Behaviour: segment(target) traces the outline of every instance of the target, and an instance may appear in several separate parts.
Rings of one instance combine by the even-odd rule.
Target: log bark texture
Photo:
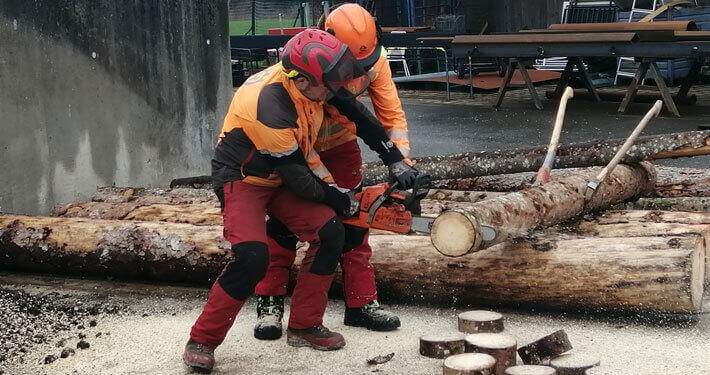
[[[674,167],[656,166],[657,180],[654,190],[649,196],[654,197],[710,197],[710,169],[678,168]],[[433,187],[439,189],[466,190],[472,190],[494,192],[508,192],[517,191],[531,187],[536,174],[529,172],[498,175],[484,176],[474,178],[434,181]],[[558,179],[580,173],[584,169],[572,168],[570,169],[556,169],[552,171],[552,177]]]
[[[633,237],[618,236],[629,229],[622,216],[643,218],[648,212],[630,212],[596,223],[593,230],[569,230],[495,246],[487,250],[458,258],[445,257],[434,250],[427,236],[373,235],[369,241],[374,251],[371,261],[375,268],[379,294],[382,299],[412,302],[521,306],[527,305],[566,309],[655,311],[676,313],[699,311],[705,260],[704,238],[681,226],[697,228],[698,217],[681,218],[681,213],[658,213],[659,220],[670,220],[667,215],[678,215],[676,223],[672,223],[680,234],[665,233]],[[0,217],[0,268],[16,270],[202,283],[211,282],[219,273],[229,257],[221,226],[196,226],[187,224],[5,215]],[[655,219],[646,216],[645,222],[650,225]],[[660,222],[653,225],[668,225]]]
[[[469,252],[474,252],[527,234],[535,228],[551,226],[573,218],[583,213],[599,210],[652,191],[656,178],[653,166],[648,163],[630,165],[619,165],[599,187],[592,200],[586,201],[584,195],[587,183],[594,177],[595,171],[591,170],[584,174],[571,176],[536,187],[475,203],[465,209],[443,212],[433,224],[431,234],[432,243],[443,254],[451,256],[461,256]],[[497,233],[494,239],[486,238],[481,235],[483,226],[493,227]]]
[[[567,352],[573,348],[565,331],[564,330],[560,330],[539,339],[518,349],[518,352],[524,364],[529,364],[536,365],[541,364],[546,361]]]
[[[546,145],[533,148],[457,154],[417,158],[416,168],[422,172],[430,175],[433,180],[470,178],[489,175],[537,171],[542,164],[546,153]],[[695,155],[710,155],[710,131],[693,131],[689,132],[640,137],[622,161],[628,163],[653,159]],[[625,139],[613,139],[559,146],[554,168],[566,168],[600,166],[606,165],[613,157],[617,149],[624,143]],[[371,164],[363,167],[363,185],[367,186],[386,181],[388,174],[387,168],[379,164]]]

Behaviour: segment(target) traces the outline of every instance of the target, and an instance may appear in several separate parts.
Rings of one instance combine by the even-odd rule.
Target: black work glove
[[[406,190],[412,188],[414,183],[415,179],[419,173],[419,171],[405,163],[404,161],[398,161],[388,166],[390,182],[398,182],[400,190]]]
[[[351,190],[343,194],[349,198],[350,202],[349,208],[342,210],[342,212],[339,212],[339,215],[344,218],[347,219],[355,217],[359,215],[360,207],[360,201],[357,199],[355,197],[356,192]]]

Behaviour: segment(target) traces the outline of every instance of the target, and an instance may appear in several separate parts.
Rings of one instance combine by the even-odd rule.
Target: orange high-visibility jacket
[[[385,129],[390,139],[397,147],[404,157],[409,157],[410,148],[406,118],[399,100],[396,87],[392,79],[392,74],[386,58],[386,53],[383,47],[383,53],[373,67],[376,73],[375,77],[368,88],[368,92],[374,107],[375,114]],[[324,151],[356,139],[356,128],[354,123],[350,121],[333,106],[325,104],[326,118],[321,127],[314,147],[317,152]]]
[[[311,169],[326,182],[332,183],[333,179],[322,164],[313,147],[324,118],[323,103],[309,100],[296,88],[294,82],[282,73],[280,63],[250,77],[236,92],[225,118],[213,161],[213,169],[224,183],[238,179],[254,185],[275,187],[281,185],[282,181],[274,172],[264,155],[278,156],[287,156],[300,149],[303,153]],[[298,126],[293,126],[294,121]]]

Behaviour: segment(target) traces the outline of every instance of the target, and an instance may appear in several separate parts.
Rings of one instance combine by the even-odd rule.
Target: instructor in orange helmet
[[[322,174],[332,175],[338,187],[356,190],[361,188],[361,173],[362,159],[357,137],[368,138],[358,133],[360,126],[356,127],[354,123],[368,122],[375,123],[386,131],[389,141],[382,145],[386,152],[377,152],[389,169],[390,179],[406,189],[410,187],[418,173],[408,158],[410,151],[407,124],[375,22],[367,10],[356,4],[349,3],[339,6],[330,13],[321,27],[347,45],[361,66],[374,77],[367,90],[375,111],[376,118],[363,104],[355,100],[346,100],[336,97],[329,100],[325,106],[326,118],[320,129],[314,148],[323,163]],[[373,265],[369,261],[372,251],[368,243],[368,233],[366,229],[345,225],[345,247],[340,261],[343,272],[346,309],[344,319],[344,324],[379,331],[390,331],[400,327],[400,320],[396,315],[382,308],[378,302]],[[254,329],[254,337],[261,339],[278,339],[282,334],[282,321],[289,270],[295,259],[297,238],[283,224],[272,218],[266,223],[269,237],[270,264],[266,275],[256,287],[258,321]]]

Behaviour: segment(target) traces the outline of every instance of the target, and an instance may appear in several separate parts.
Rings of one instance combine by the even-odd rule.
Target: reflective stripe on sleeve
[[[294,144],[292,148],[288,150],[281,152],[274,152],[267,150],[259,150],[260,153],[263,154],[269,155],[273,157],[277,157],[277,158],[290,155],[294,152],[299,148],[298,144]]]

